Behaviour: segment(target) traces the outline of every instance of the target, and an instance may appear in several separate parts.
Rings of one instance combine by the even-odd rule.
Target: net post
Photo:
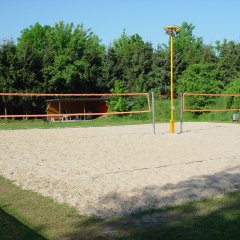
[[[181,91],[179,97],[180,95],[180,133],[182,133],[183,121],[183,94]]]
[[[154,105],[154,95],[153,91],[151,92],[152,98],[152,119],[153,133],[155,136],[155,112],[154,109],[155,111],[154,107],[155,103]]]
[[[86,111],[85,106],[85,100],[84,103],[84,116],[83,117],[85,122],[86,118],[86,114],[85,116]]]

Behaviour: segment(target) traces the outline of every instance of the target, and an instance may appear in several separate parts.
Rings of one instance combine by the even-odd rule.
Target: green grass
[[[174,239],[197,240],[209,239],[214,240],[223,240],[240,239],[240,192],[230,193],[218,198],[191,202],[178,206],[165,209],[153,209],[148,211],[135,213],[121,218],[107,219],[101,219],[94,217],[88,217],[79,215],[76,210],[63,204],[59,204],[50,199],[29,191],[21,189],[2,177],[0,177],[0,240],[11,239],[25,239],[83,239],[89,239],[138,240],[161,239],[176,240]],[[147,223],[144,219],[154,216],[158,217],[159,221],[155,223]]]
[[[0,178],[0,209],[1,207],[0,216],[0,239],[25,239],[29,240],[34,239],[64,239],[64,237],[73,237],[77,239],[101,239],[103,227],[102,226],[102,220],[94,217],[88,217],[79,215],[75,209],[63,204],[58,204],[51,199],[39,195],[30,191],[22,190],[18,187],[14,185],[9,181],[1,177]]]
[[[0,120],[0,130],[7,130],[28,129],[41,129],[58,128],[79,127],[90,127],[109,126],[126,125],[135,124],[139,124],[150,123],[150,120],[144,120],[131,119],[124,117],[114,118],[113,116],[112,118],[108,117],[101,117],[96,119],[76,122],[48,122],[46,123],[39,119],[31,120]]]
[[[239,111],[231,111],[229,112],[215,112],[195,113],[184,113],[184,121],[199,121],[204,122],[202,121],[215,122],[231,122],[233,113],[239,113]],[[240,106],[231,107],[227,105],[228,100],[226,99],[229,97],[213,97],[212,99],[212,103],[210,102],[207,106],[201,108],[204,109],[224,109],[235,108],[239,108]],[[197,109],[193,107],[192,108],[191,103],[189,107],[188,105],[188,97],[186,97],[186,108]],[[206,100],[210,100],[209,97],[201,97],[201,98]],[[194,98],[193,96],[190,97],[192,101]],[[195,97],[198,98],[200,97]]]

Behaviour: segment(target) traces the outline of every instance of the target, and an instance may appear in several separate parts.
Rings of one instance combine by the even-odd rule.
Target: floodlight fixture
[[[164,29],[168,35],[174,36],[172,35],[174,35],[180,31],[181,27],[177,26],[166,26]]]
[[[173,37],[179,32],[181,28],[178,26],[166,26],[164,29],[169,36],[170,38],[170,73],[170,89],[171,95],[170,93],[171,99],[171,107],[170,112],[171,110],[170,128],[170,132],[173,133],[174,133],[174,112],[175,106],[174,108],[173,90]]]

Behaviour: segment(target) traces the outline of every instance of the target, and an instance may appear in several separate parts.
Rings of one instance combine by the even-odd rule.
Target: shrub
[[[227,90],[226,88],[226,93],[229,94],[240,94],[240,77],[239,77],[236,79],[228,85]],[[227,97],[226,100],[226,104],[227,108],[240,108],[240,97]]]
[[[111,97],[107,102],[109,110],[115,112],[119,112],[128,111],[130,110],[130,106],[127,103],[127,97],[121,97],[123,96],[117,97],[119,96],[113,96],[115,97]],[[118,80],[117,79],[114,83],[114,87],[110,90],[112,94],[113,93],[125,93],[127,92],[126,83],[122,81]]]
[[[218,80],[219,74],[218,70],[214,64],[194,64],[189,67],[183,74],[178,83],[178,92],[201,93],[219,93],[223,90],[223,86],[222,81]],[[191,106],[191,108],[196,109],[202,109],[209,105],[214,103],[216,99],[217,98],[211,97],[205,97],[199,96],[195,97],[191,96],[186,99],[186,104]]]

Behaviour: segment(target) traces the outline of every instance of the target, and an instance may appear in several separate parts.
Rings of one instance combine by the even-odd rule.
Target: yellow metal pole
[[[170,88],[171,86],[170,92],[171,90],[171,111],[170,128],[170,133],[174,133],[174,104],[173,87],[173,36],[171,33],[170,38],[170,50],[171,60],[170,58],[171,66],[171,71],[170,76],[171,80],[171,84]]]
[[[179,32],[181,28],[178,26],[167,26],[164,28],[166,32],[170,37],[170,61],[171,65],[170,80],[171,81],[170,86],[170,91],[171,103],[171,107],[170,112],[171,110],[170,127],[170,133],[174,133],[175,129],[174,128],[174,98],[173,91],[174,93],[173,82],[173,38],[175,34]]]

